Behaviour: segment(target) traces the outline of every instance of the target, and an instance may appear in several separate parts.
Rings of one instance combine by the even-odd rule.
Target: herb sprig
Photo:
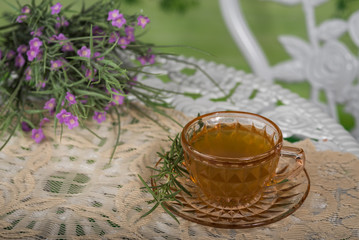
[[[152,195],[153,199],[147,203],[155,205],[141,217],[144,217],[152,213],[156,209],[160,206],[173,218],[179,223],[178,219],[176,217],[167,207],[166,203],[171,201],[175,201],[181,204],[181,202],[175,197],[182,191],[191,196],[191,194],[177,179],[184,176],[188,177],[188,172],[183,163],[184,162],[183,149],[180,140],[179,134],[178,133],[174,139],[170,138],[171,144],[170,150],[163,153],[157,152],[158,156],[160,157],[160,161],[157,163],[158,167],[147,167],[155,173],[150,177],[153,186],[149,186],[149,185],[139,174],[138,176],[144,186],[142,189],[144,189]]]

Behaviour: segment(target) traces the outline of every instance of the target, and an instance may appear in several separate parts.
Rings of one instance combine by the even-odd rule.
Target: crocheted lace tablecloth
[[[145,166],[153,166],[157,159],[156,152],[168,146],[168,135],[173,136],[182,129],[175,123],[167,118],[144,109],[156,121],[152,121],[135,110],[129,109],[122,109],[124,113],[121,117],[121,139],[113,160],[109,165],[109,159],[116,136],[116,125],[111,118],[101,124],[89,123],[100,136],[106,138],[105,143],[84,129],[64,130],[62,138],[54,134],[54,129],[49,125],[44,128],[47,140],[40,144],[34,143],[29,135],[18,133],[0,154],[0,239],[193,239],[289,239],[359,239],[359,161],[353,154],[328,151],[317,151],[309,139],[295,144],[304,148],[307,158],[306,168],[311,179],[311,189],[308,197],[304,203],[295,213],[284,219],[272,224],[256,228],[235,230],[220,229],[199,225],[180,218],[179,225],[160,208],[145,218],[139,218],[153,206],[146,203],[152,197],[142,190],[138,174],[148,181],[151,171]],[[185,123],[189,118],[174,110],[167,112],[181,123]]]
[[[144,218],[139,218],[153,206],[146,203],[152,197],[142,189],[138,174],[148,181],[151,171],[145,166],[152,166],[158,159],[156,153],[169,146],[168,135],[173,136],[182,129],[175,123],[167,118],[144,109],[155,121],[150,120],[133,109],[122,109],[120,142],[110,165],[109,160],[115,142],[117,127],[112,118],[101,124],[91,122],[89,127],[107,141],[100,140],[84,129],[64,130],[62,137],[49,125],[44,127],[46,140],[40,144],[35,144],[29,135],[19,132],[0,153],[0,239],[220,239],[359,239],[359,145],[349,133],[316,106],[277,85],[270,84],[252,75],[221,65],[205,61],[180,57],[176,60],[159,59],[160,64],[143,69],[155,73],[151,75],[141,74],[137,80],[159,88],[187,93],[184,95],[170,95],[167,100],[176,109],[167,113],[183,124],[199,113],[223,110],[235,110],[253,112],[269,117],[280,126],[286,138],[307,140],[294,144],[304,148],[307,158],[306,168],[311,180],[311,190],[303,205],[292,215],[276,223],[251,229],[229,230],[206,227],[181,219],[179,225],[161,209]],[[219,83],[223,92],[209,80],[209,76]],[[230,92],[230,97],[222,98]]]

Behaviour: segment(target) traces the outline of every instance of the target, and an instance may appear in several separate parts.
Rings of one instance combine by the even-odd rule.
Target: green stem
[[[13,27],[17,25],[18,25],[18,23],[15,23],[11,24],[3,26],[0,27],[0,31],[5,29]]]
[[[111,164],[112,160],[116,150],[119,143],[120,136],[121,126],[120,115],[117,108],[116,107],[114,108],[117,116],[118,131],[115,145],[112,152],[110,157],[110,161],[109,164]]]

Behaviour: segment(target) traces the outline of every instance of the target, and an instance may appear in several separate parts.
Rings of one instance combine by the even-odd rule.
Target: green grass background
[[[165,10],[160,7],[159,0],[137,0],[132,3],[128,0],[123,1],[121,11],[129,14],[142,12],[150,18],[151,22],[146,29],[146,33],[140,38],[144,41],[168,47],[161,49],[165,52],[200,58],[234,67],[247,72],[251,72],[250,68],[229,34],[221,15],[220,8],[217,0],[198,0],[198,4],[183,12]],[[307,40],[304,16],[301,5],[293,6],[286,6],[271,1],[255,0],[241,0],[242,7],[249,25],[258,40],[269,60],[270,64],[274,64],[290,58],[276,38],[280,35],[295,35]],[[338,0],[330,0],[316,9],[317,24],[338,14],[336,4]],[[278,82],[278,83],[305,98],[309,98],[310,86],[306,83],[287,84]],[[355,124],[350,114],[344,112],[343,107],[339,107],[340,111],[340,121],[348,130]],[[353,12],[359,8],[359,1],[346,0],[348,5],[345,11],[340,13],[340,17],[346,18]],[[0,0],[0,15],[5,11],[11,11],[11,7],[7,3],[17,4],[12,0]],[[345,35],[343,39],[353,51],[357,52],[355,46]],[[57,0],[65,6],[74,0]],[[79,9],[83,1],[77,1],[74,7]],[[96,0],[84,0],[86,5],[92,4]],[[0,18],[0,24],[4,25],[4,19]],[[18,0],[22,3],[30,2],[26,0]]]

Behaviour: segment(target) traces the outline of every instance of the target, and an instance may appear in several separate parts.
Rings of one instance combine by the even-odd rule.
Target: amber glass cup
[[[209,204],[227,208],[247,207],[258,201],[266,187],[291,179],[303,170],[305,161],[303,149],[283,146],[283,139],[281,131],[275,123],[260,115],[250,113],[233,111],[211,113],[197,117],[188,123],[184,128],[181,134],[181,142],[184,152],[186,166],[190,174],[190,178],[202,192]],[[289,166],[278,168],[281,157],[291,158]]]

